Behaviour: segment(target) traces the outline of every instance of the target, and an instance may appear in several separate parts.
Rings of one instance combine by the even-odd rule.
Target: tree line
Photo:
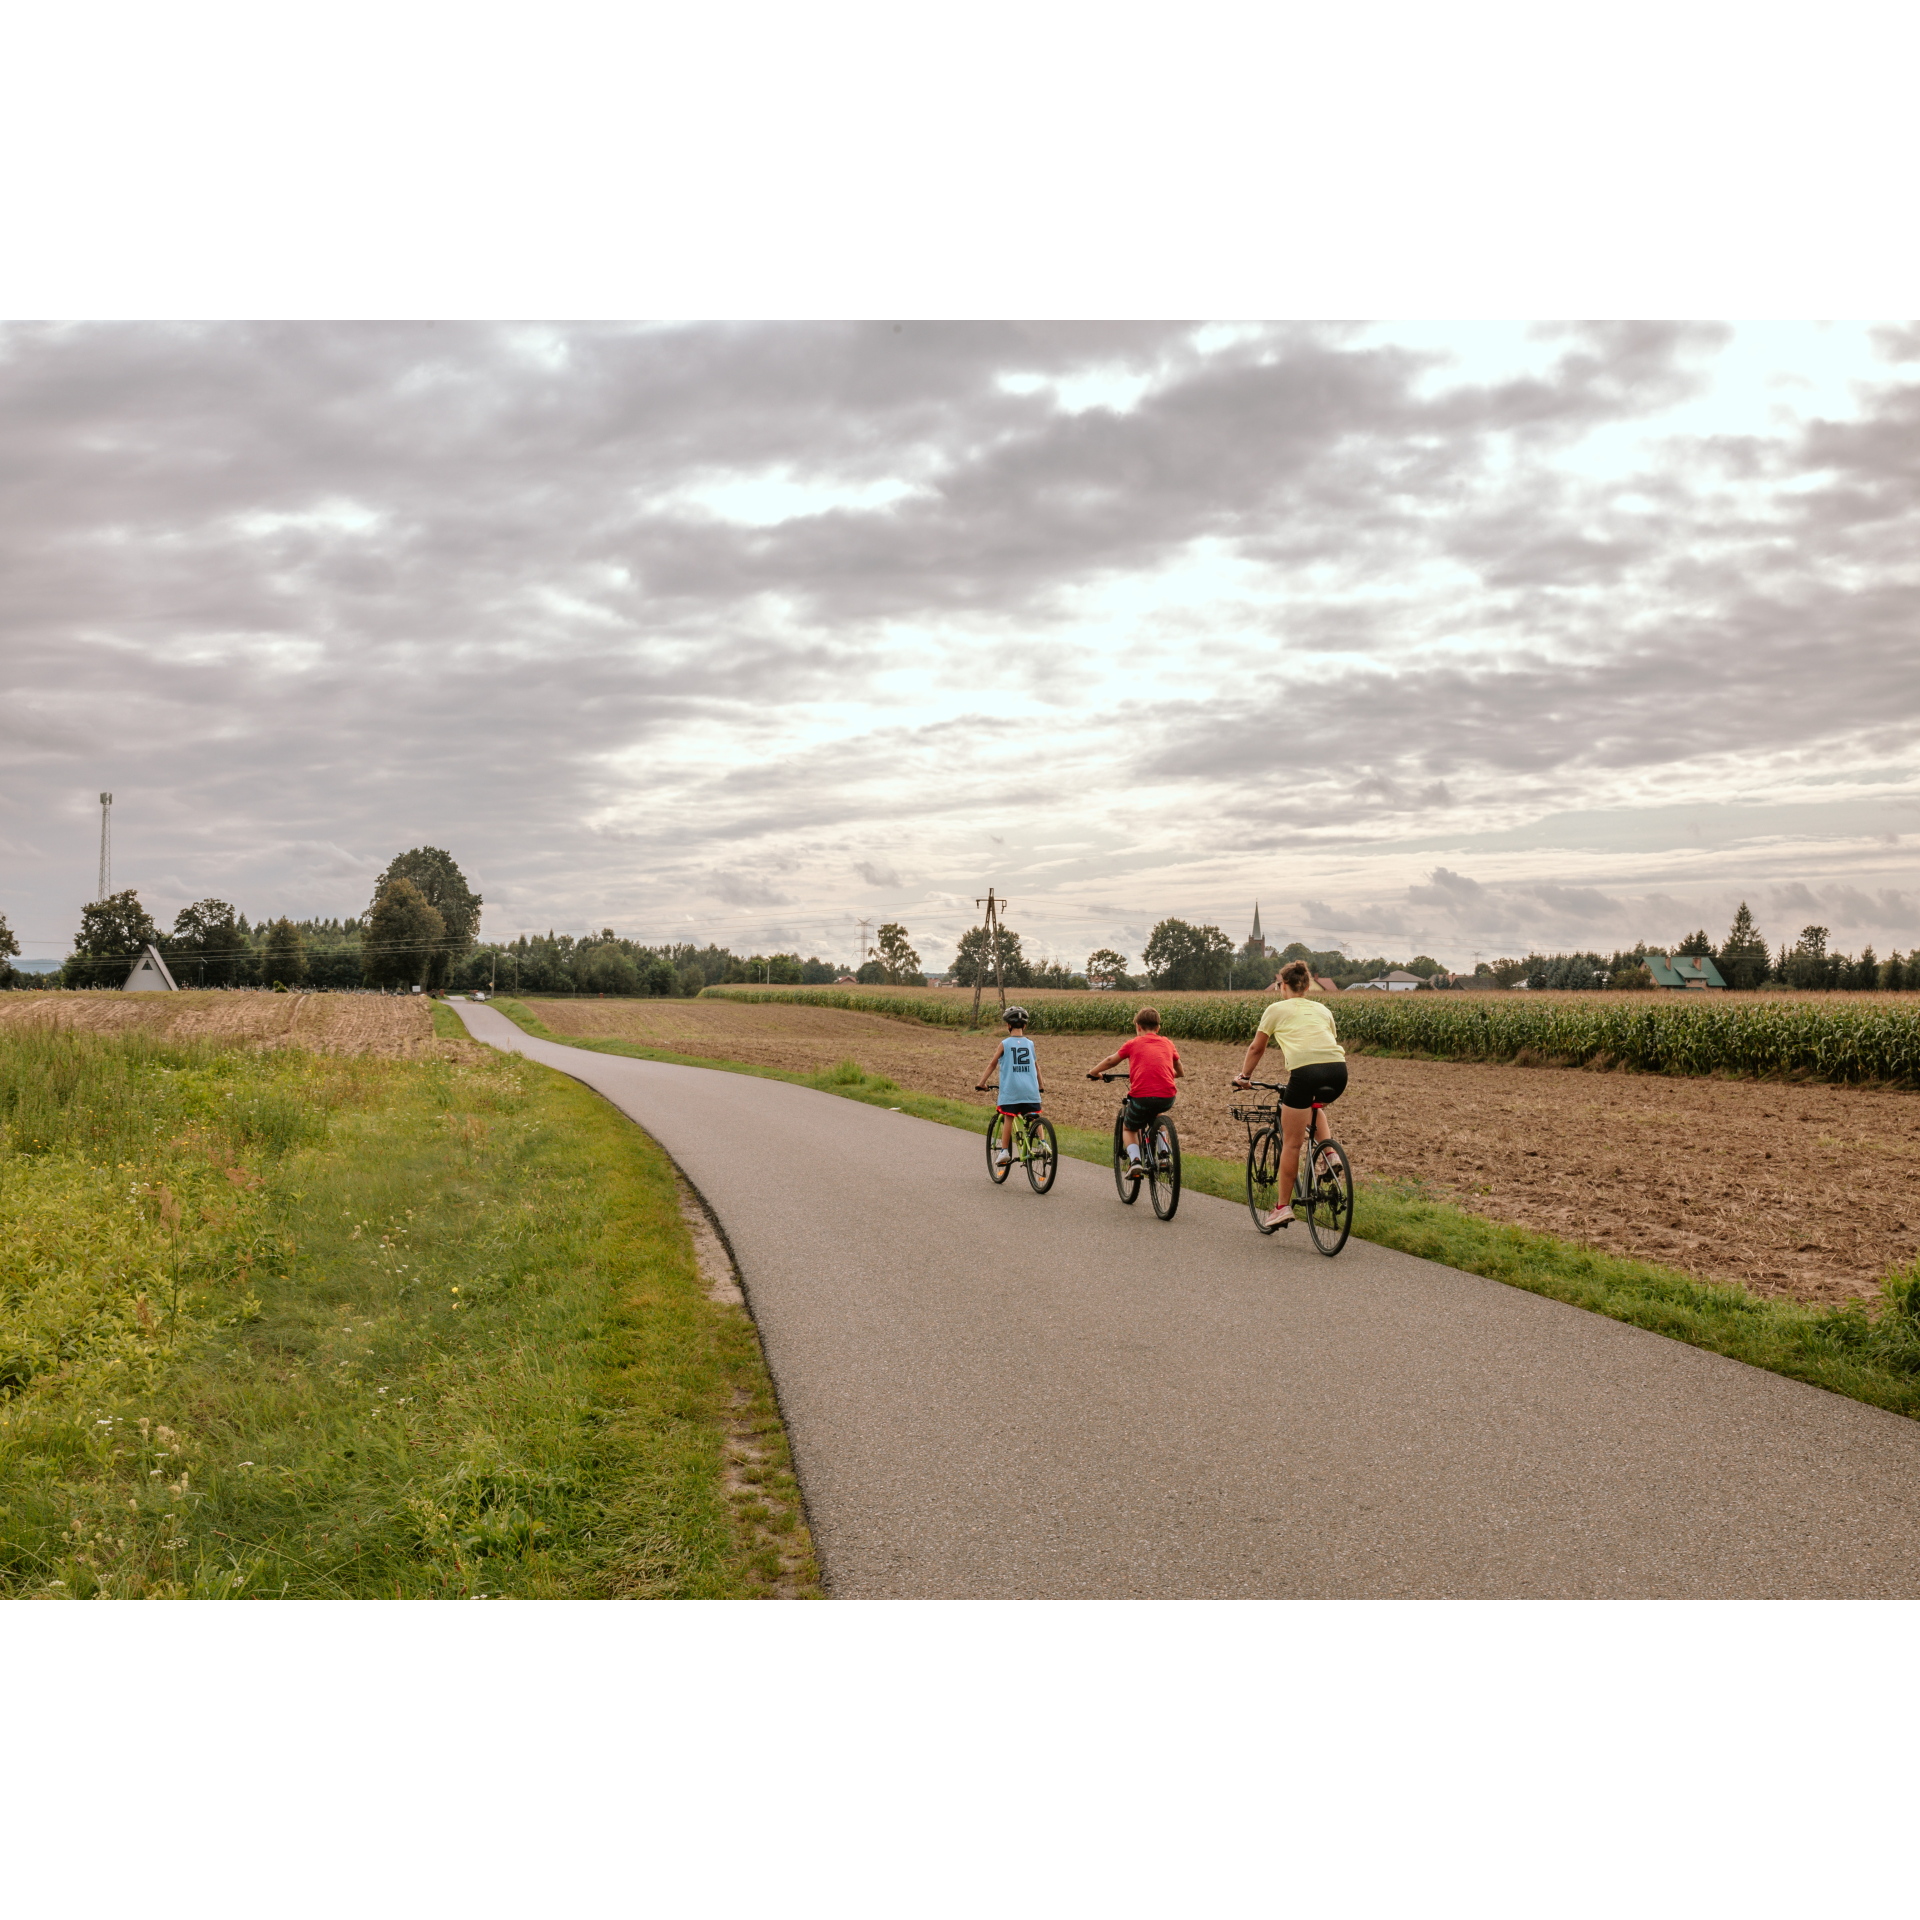
[[[1920,948],[1903,957],[1897,950],[1882,961],[1869,943],[1857,956],[1829,951],[1830,929],[1814,924],[1802,929],[1797,939],[1772,951],[1758,930],[1747,903],[1742,901],[1725,940],[1717,946],[1703,928],[1688,935],[1675,947],[1657,952],[1711,960],[1730,990],[1788,989],[1824,991],[1920,991]],[[1534,990],[1647,989],[1656,984],[1646,958],[1657,950],[1641,942],[1630,950],[1544,955],[1482,963],[1475,971],[1506,987],[1524,985]]]
[[[366,913],[342,920],[279,918],[254,924],[230,902],[208,897],[179,910],[170,932],[156,923],[132,888],[88,904],[56,983],[66,988],[119,987],[149,944],[160,952],[179,987],[429,988],[444,985],[474,942],[482,903],[449,852],[418,847],[395,857],[378,879]],[[11,985],[48,985],[47,976],[15,976]]]

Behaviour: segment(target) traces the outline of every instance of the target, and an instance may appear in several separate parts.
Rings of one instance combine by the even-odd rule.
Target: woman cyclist
[[[1233,1085],[1245,1088],[1272,1039],[1280,1045],[1288,1076],[1281,1095],[1282,1155],[1277,1191],[1282,1202],[1262,1225],[1288,1225],[1295,1217],[1286,1196],[1292,1196],[1313,1103],[1330,1104],[1347,1088],[1348,1071],[1331,1012],[1324,1004],[1308,998],[1314,979],[1306,962],[1296,960],[1281,970],[1274,983],[1282,997],[1267,1007]],[[1319,1140],[1329,1136],[1325,1115],[1312,1115]]]

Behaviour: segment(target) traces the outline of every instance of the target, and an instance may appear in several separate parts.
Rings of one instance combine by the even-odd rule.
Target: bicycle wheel
[[[1354,1196],[1351,1167],[1343,1148],[1335,1140],[1319,1142],[1312,1154],[1312,1169],[1306,1190],[1307,1221],[1315,1246],[1324,1256],[1333,1257],[1344,1247],[1352,1229]]]
[[[1277,1129],[1269,1128],[1254,1135],[1249,1146],[1247,1162],[1247,1194],[1249,1209],[1258,1230],[1269,1235],[1281,1229],[1266,1219],[1276,1208],[1279,1200],[1278,1185],[1283,1142]]]
[[[1057,1138],[1052,1123],[1044,1118],[1038,1118],[1030,1123],[1029,1149],[1025,1158],[1027,1175],[1034,1192],[1044,1194],[1050,1190],[1057,1172]]]
[[[1171,1221],[1177,1209],[1181,1190],[1180,1148],[1176,1129],[1171,1119],[1163,1116],[1154,1122],[1149,1137],[1152,1145],[1148,1177],[1154,1211],[1161,1221]]]
[[[1000,1165],[996,1163],[996,1154],[1000,1146],[1001,1117],[996,1113],[988,1125],[986,1133],[986,1150],[988,1171],[995,1184],[1004,1183],[1009,1176],[1012,1164]]]
[[[1131,1205],[1138,1199],[1140,1183],[1127,1178],[1128,1159],[1125,1140],[1123,1118],[1116,1116],[1113,1138],[1113,1160],[1115,1181],[1119,1196],[1124,1204]]]

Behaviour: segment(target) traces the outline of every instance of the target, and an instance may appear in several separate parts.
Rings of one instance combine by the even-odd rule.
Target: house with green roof
[[[1727,984],[1710,957],[1685,955],[1669,956],[1656,951],[1648,951],[1643,957],[1643,963],[1651,973],[1657,986],[1666,988],[1725,989]]]

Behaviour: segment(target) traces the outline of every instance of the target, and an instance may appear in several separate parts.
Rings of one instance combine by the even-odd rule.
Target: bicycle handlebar
[[[1122,1071],[1118,1072],[1105,1072],[1096,1076],[1089,1074],[1089,1078],[1098,1078],[1103,1084],[1117,1079],[1124,1080],[1130,1080],[1130,1072]]]

